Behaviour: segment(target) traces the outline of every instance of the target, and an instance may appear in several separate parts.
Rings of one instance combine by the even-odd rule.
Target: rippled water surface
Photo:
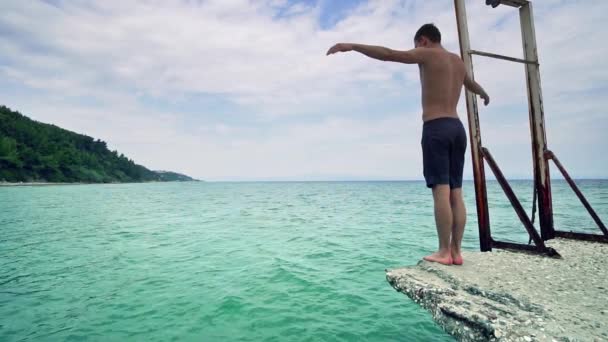
[[[152,341],[185,340],[208,341],[395,341],[450,341],[450,337],[435,325],[429,314],[387,285],[384,269],[413,264],[437,245],[429,191],[422,182],[291,182],[287,183],[177,183],[25,187],[0,187],[0,340],[129,340]],[[553,181],[557,228],[596,231],[594,224],[564,182]],[[494,182],[489,189],[493,234],[500,239],[527,242],[527,237],[511,207]],[[608,181],[580,181],[581,187],[602,218],[608,219]],[[465,195],[469,210],[465,249],[478,249],[474,195],[471,182],[465,184]],[[527,210],[531,208],[532,183],[527,180],[512,183]]]

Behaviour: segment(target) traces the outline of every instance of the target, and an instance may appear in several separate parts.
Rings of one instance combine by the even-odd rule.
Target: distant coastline
[[[154,183],[180,183],[201,182],[205,182],[200,180],[192,180],[188,181],[155,181],[133,182],[111,182],[105,183],[83,182],[0,182],[0,187],[18,187],[41,186],[59,186],[82,185],[99,185],[122,184],[131,184]]]
[[[68,183],[46,182],[0,182],[0,187],[27,186],[42,186],[63,185],[77,185],[92,184],[90,183]]]

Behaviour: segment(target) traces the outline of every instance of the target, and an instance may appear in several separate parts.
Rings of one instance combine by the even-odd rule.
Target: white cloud
[[[331,29],[320,28],[321,7],[283,1],[223,0],[191,1],[61,1],[57,7],[44,2],[7,0],[0,4],[0,85],[24,87],[5,103],[35,118],[107,140],[108,144],[148,167],[182,171],[204,179],[299,178],[308,175],[350,175],[354,177],[417,178],[421,176],[419,141],[420,128],[417,67],[376,62],[354,53],[325,57],[328,46],[340,41],[354,41],[410,49],[414,31],[425,22],[435,22],[442,30],[446,48],[458,50],[457,37],[452,2],[441,0],[425,1],[371,0],[353,9]],[[608,75],[603,60],[608,48],[600,42],[606,32],[601,16],[608,8],[608,2],[592,1],[584,7],[569,1],[535,2],[536,26],[542,71],[549,144],[570,151],[560,158],[574,162],[571,145],[583,147],[599,140],[608,125],[604,112]],[[476,78],[491,92],[493,106],[482,109],[482,136],[508,174],[524,174],[529,165],[524,67],[475,57]],[[514,10],[507,8],[490,9],[480,1],[467,1],[472,47],[521,57],[519,19]],[[202,107],[182,121],[184,109],[174,103],[185,94],[198,94],[224,99],[246,124],[227,120],[213,107]],[[591,153],[577,156],[573,174],[586,175],[589,164],[593,175],[608,167],[605,161],[592,160]],[[155,108],[141,98],[153,98],[171,105]],[[568,139],[571,133],[584,135],[585,139]],[[28,89],[37,93],[35,100]]]

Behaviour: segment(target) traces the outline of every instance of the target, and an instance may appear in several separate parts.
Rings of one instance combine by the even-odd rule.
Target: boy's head
[[[429,24],[425,24],[420,27],[416,33],[414,38],[415,48],[422,47],[428,47],[437,43],[441,43],[441,34],[438,28],[434,24],[430,23]]]

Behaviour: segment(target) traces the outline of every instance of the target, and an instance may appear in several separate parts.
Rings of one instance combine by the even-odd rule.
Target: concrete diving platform
[[[608,341],[608,244],[573,240],[554,239],[546,242],[561,254],[561,259],[505,250],[496,250],[492,252],[463,252],[465,264],[461,266],[449,266],[423,261],[414,266],[386,270],[387,280],[396,290],[405,294],[430,312],[437,323],[447,332],[460,341]]]

